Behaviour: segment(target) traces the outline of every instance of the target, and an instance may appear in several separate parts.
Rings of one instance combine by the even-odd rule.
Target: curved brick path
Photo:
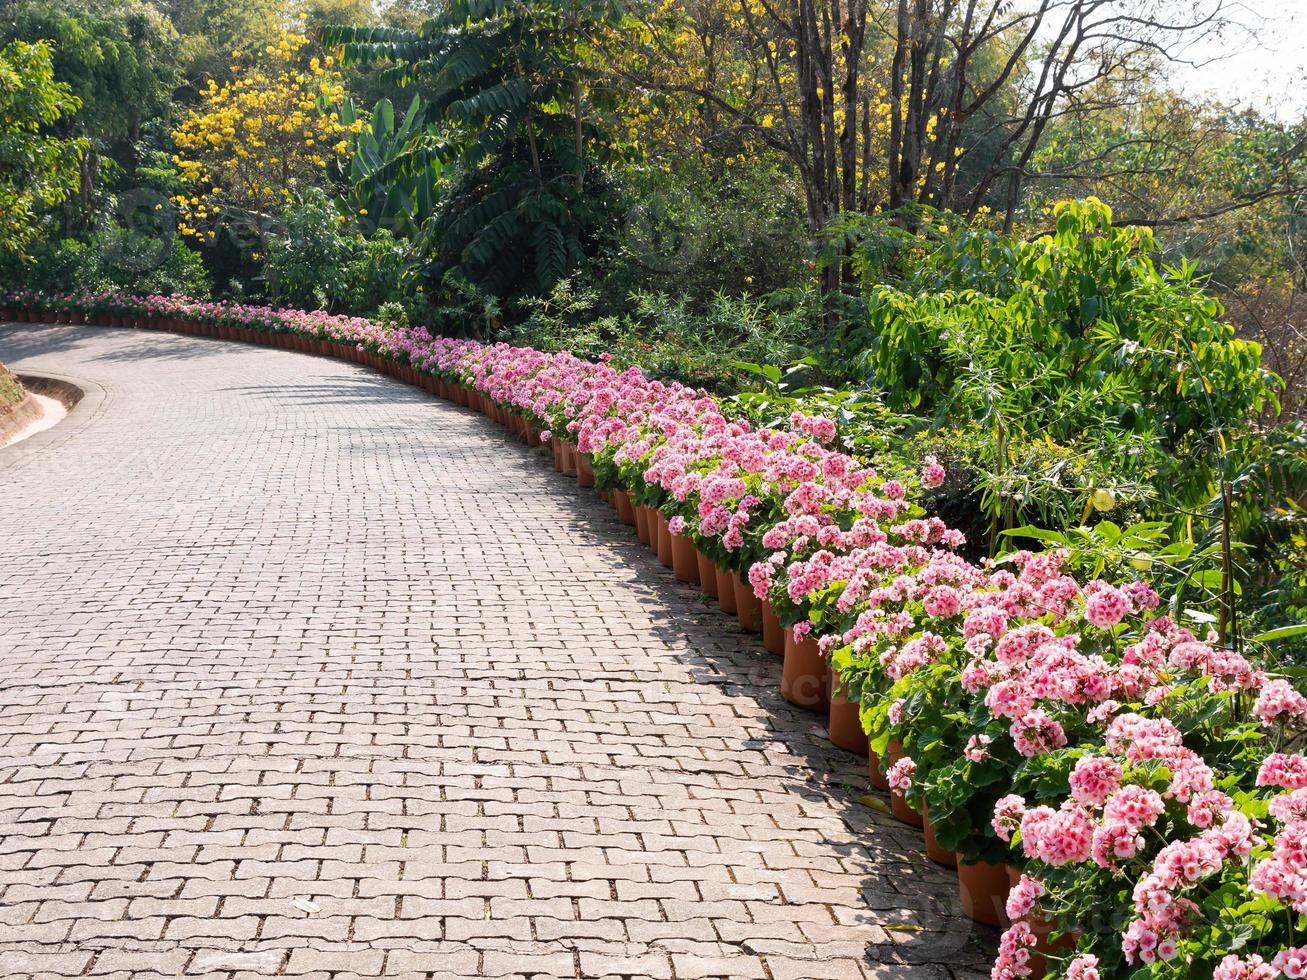
[[[991,939],[953,915],[952,880],[919,856],[919,837],[857,800],[867,791],[858,767],[777,696],[777,662],[667,574],[612,515],[482,418],[347,363],[193,338],[60,326],[0,327],[0,358],[18,370],[84,379],[90,394],[64,424],[0,452],[0,977],[597,977],[978,977]]]

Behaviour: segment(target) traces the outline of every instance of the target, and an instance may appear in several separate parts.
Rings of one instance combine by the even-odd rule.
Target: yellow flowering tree
[[[350,135],[363,125],[362,120],[346,125],[336,109],[344,95],[343,83],[331,57],[308,57],[306,37],[285,32],[264,51],[266,68],[242,65],[240,51],[233,52],[232,80],[220,86],[212,80],[201,94],[201,106],[190,113],[173,135],[177,150],[174,159],[189,188],[176,198],[182,234],[211,242],[221,229],[251,235],[256,243],[256,259],[266,252],[268,233],[277,214],[305,188],[322,184],[328,165],[348,152]]]

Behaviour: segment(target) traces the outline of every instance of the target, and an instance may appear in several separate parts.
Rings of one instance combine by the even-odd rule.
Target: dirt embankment
[[[0,417],[24,400],[25,391],[15,376],[10,373],[3,363],[0,363]]]
[[[31,427],[44,413],[43,407],[1,363],[0,366],[0,447],[5,446]]]

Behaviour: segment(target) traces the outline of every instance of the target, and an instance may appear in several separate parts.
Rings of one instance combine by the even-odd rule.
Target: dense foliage
[[[44,130],[81,105],[67,84],[55,79],[48,46],[42,42],[11,41],[0,50],[0,250],[24,259],[29,246],[38,233],[38,222],[42,209],[61,204],[77,185],[77,166],[85,145],[76,140],[64,140]]]
[[[414,30],[391,28],[337,29],[327,33],[328,42],[342,44],[346,60],[390,63],[387,79],[428,89],[428,114],[445,122],[450,155],[462,164],[451,181],[429,231],[433,256],[430,278],[455,277],[498,296],[539,295],[585,262],[611,216],[607,176],[599,165],[612,154],[612,147],[594,122],[582,52],[589,38],[617,13],[610,0],[494,4],[473,0],[452,0],[441,13]]]

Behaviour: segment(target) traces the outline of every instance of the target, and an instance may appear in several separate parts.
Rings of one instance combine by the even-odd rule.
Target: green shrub
[[[200,255],[175,236],[134,232],[106,223],[87,240],[66,239],[50,242],[35,250],[33,264],[12,268],[0,267],[0,281],[22,282],[29,288],[44,292],[68,292],[86,289],[94,291],[115,290],[140,294],[184,294],[201,299],[209,298],[211,284]]]
[[[1158,269],[1152,259],[1153,237],[1140,228],[1113,228],[1109,208],[1092,199],[1059,206],[1056,233],[1031,242],[980,230],[949,235],[901,288],[874,285],[870,291],[870,322],[851,331],[853,346],[862,348],[868,375],[893,407],[966,419],[999,420],[1010,432],[1068,442],[1096,429],[1156,438],[1163,453],[1185,454],[1217,428],[1244,425],[1248,417],[1275,399],[1275,381],[1259,367],[1260,346],[1236,339],[1232,328],[1220,320],[1221,306],[1198,284],[1190,267]]]
[[[719,293],[711,297],[702,311],[696,310],[690,300],[657,293],[638,293],[629,298],[629,310],[619,314],[599,315],[603,305],[594,287],[578,286],[575,280],[563,280],[544,298],[524,301],[527,318],[502,332],[503,340],[553,351],[566,350],[591,359],[609,353],[616,365],[642,367],[649,375],[728,394],[748,387],[754,379],[742,362],[785,362],[802,356],[815,341],[815,316],[811,303],[774,307],[764,299],[735,298]]]
[[[683,298],[697,311],[705,310],[717,294],[762,296],[796,286],[808,278],[809,245],[802,195],[791,174],[772,160],[764,158],[717,174],[692,159],[670,173],[649,166],[630,167],[622,176],[630,204],[619,235],[597,260],[603,304],[614,309],[624,308],[630,295],[653,292]]]
[[[280,303],[310,309],[324,309],[332,312],[369,315],[385,303],[412,302],[417,297],[418,277],[410,259],[408,245],[383,228],[366,238],[349,219],[339,213],[325,193],[315,188],[283,214],[284,230],[270,239],[264,268],[272,291]]]
[[[1013,446],[1047,443],[1089,456],[1101,479],[1120,484],[1132,502],[1157,513],[1160,500],[1174,513],[1199,506],[1209,494],[1219,468],[1217,448],[1248,428],[1250,418],[1276,399],[1277,380],[1259,366],[1260,346],[1236,338],[1217,301],[1205,292],[1189,267],[1159,269],[1152,260],[1153,239],[1145,230],[1113,227],[1107,207],[1091,199],[1059,206],[1055,233],[1032,242],[974,229],[940,235],[940,244],[896,286],[870,285],[868,321],[849,330],[842,342],[860,354],[869,384],[883,392],[888,406],[966,425],[975,421],[992,434],[983,468],[987,508],[999,525],[1007,526],[1005,498],[1012,499]],[[1054,491],[1053,461],[1030,457],[1028,465],[1046,467],[1025,476],[1034,492]],[[1048,521],[1068,518],[1067,505],[1049,500],[1037,509]]]

